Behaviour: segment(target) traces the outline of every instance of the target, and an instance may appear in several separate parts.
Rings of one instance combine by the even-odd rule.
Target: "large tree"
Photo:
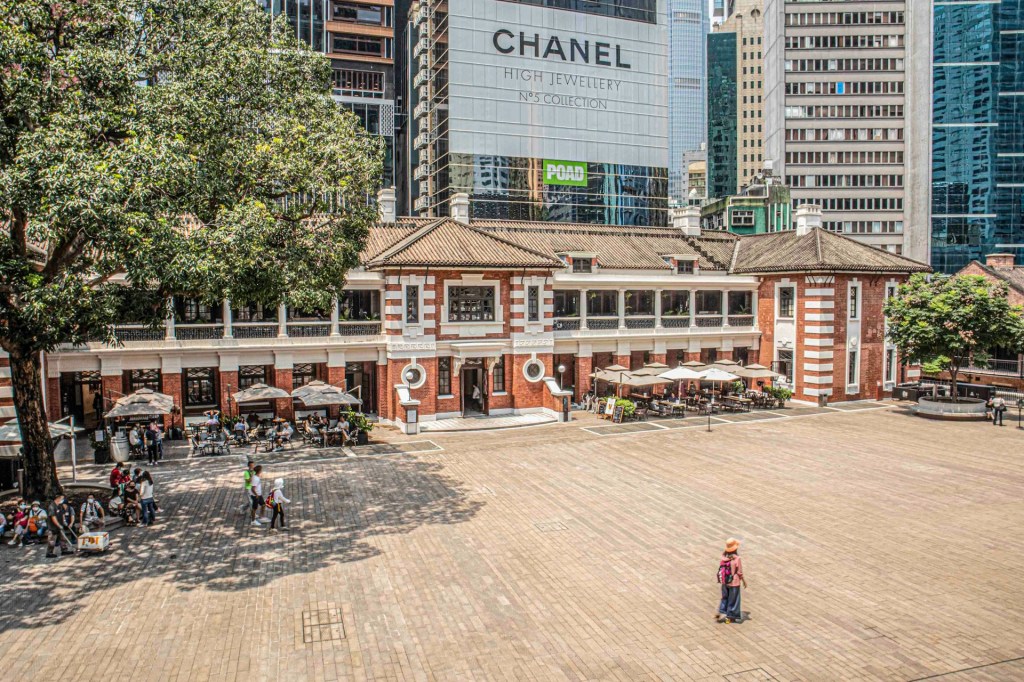
[[[169,296],[183,292],[212,301],[221,299],[272,304],[284,297],[306,306],[324,305],[342,287],[347,269],[354,265],[375,211],[366,202],[381,177],[381,145],[330,99],[332,76],[329,60],[297,44],[285,21],[275,26],[253,0],[0,0],[0,348],[9,353],[15,406],[22,428],[28,496],[52,496],[59,488],[41,391],[41,351],[98,338],[113,342],[109,326],[121,318],[159,322]]]
[[[1010,306],[1006,284],[992,282],[981,276],[950,276],[917,274],[899,288],[896,295],[886,302],[885,311],[888,321],[888,337],[906,358],[949,371],[953,389],[953,399],[957,400],[957,378],[963,368],[976,363],[985,364],[990,352],[999,347],[1021,348],[1024,344],[1024,319],[1021,308]]]

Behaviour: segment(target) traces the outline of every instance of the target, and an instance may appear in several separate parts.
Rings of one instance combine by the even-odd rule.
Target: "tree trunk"
[[[16,348],[10,352],[10,364],[14,403],[21,430],[24,467],[25,471],[22,497],[27,500],[40,500],[44,504],[62,490],[56,474],[53,443],[49,433],[41,383],[41,365],[39,352]]]
[[[949,370],[951,378],[951,398],[953,403],[958,403],[959,399],[957,387],[957,379],[959,371],[959,366],[951,366]]]

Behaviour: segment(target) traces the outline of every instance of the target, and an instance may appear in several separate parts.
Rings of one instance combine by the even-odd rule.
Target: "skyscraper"
[[[688,192],[687,170],[683,155],[701,149],[706,139],[706,116],[705,112],[707,80],[706,67],[706,37],[710,28],[708,0],[668,0],[669,6],[669,192],[672,200],[684,203]]]
[[[728,18],[708,36],[708,197],[722,197],[736,193],[763,169],[763,29],[762,0],[739,0]]]
[[[402,147],[400,202],[422,216],[447,215],[450,196],[461,191],[470,194],[474,217],[660,226],[667,221],[668,190],[667,117],[667,30],[663,0],[569,3],[558,0],[417,0],[399,3],[401,47],[401,74],[411,116],[401,133]]]
[[[931,257],[934,269],[954,273],[973,259],[984,260],[984,256],[997,251],[1015,253],[1017,264],[1024,263],[1024,4],[1019,0],[1005,0],[985,3],[934,3],[932,84],[933,88]]]
[[[812,203],[823,206],[824,227],[896,253],[902,253],[921,260],[927,260],[927,209],[906,190],[913,185],[911,175],[917,170],[927,173],[927,164],[907,164],[907,151],[913,139],[928,139],[928,98],[912,93],[912,72],[927,73],[927,64],[915,61],[917,55],[907,49],[916,28],[910,20],[920,2],[887,2],[876,8],[877,3],[798,2],[791,0],[765,0],[764,81],[765,157],[791,190],[793,204]]]
[[[340,105],[352,111],[358,116],[369,133],[381,136],[385,143],[384,184],[391,185],[394,181],[394,139],[396,106],[394,80],[394,9],[390,1],[374,2],[370,0],[259,0],[259,4],[278,21],[285,20],[294,29],[297,39],[331,58],[334,80],[333,97]]]

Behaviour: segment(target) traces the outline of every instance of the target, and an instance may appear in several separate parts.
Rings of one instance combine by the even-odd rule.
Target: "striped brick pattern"
[[[832,276],[807,276],[804,282],[799,300],[799,314],[801,318],[803,332],[800,336],[798,346],[798,372],[802,378],[798,383],[800,393],[797,397],[814,401],[820,396],[830,396],[833,392],[834,377],[835,315],[835,282]]]

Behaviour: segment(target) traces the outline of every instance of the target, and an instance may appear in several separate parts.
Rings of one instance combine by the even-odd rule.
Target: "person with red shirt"
[[[109,474],[109,483],[114,495],[119,495],[123,492],[121,486],[130,479],[126,471],[126,465],[122,462],[118,462]]]

